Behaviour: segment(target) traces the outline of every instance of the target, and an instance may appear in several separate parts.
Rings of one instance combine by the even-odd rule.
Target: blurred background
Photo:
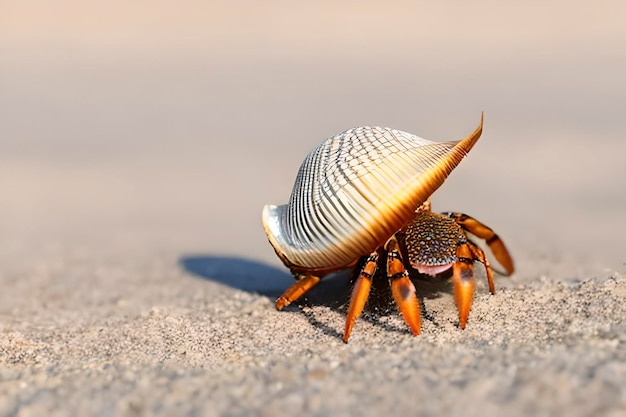
[[[560,258],[571,259],[571,274],[626,263],[626,80],[626,3],[618,1],[434,2],[302,1],[98,0],[4,0],[0,2],[0,237],[5,248],[44,245],[66,245],[103,250],[114,248],[236,255],[280,265],[265,237],[260,220],[262,205],[286,203],[299,165],[307,152],[327,137],[356,125],[375,124],[404,130],[432,140],[461,139],[471,132],[485,111],[485,131],[479,143],[434,197],[435,209],[467,212],[496,229],[520,261],[520,275],[526,264]]]

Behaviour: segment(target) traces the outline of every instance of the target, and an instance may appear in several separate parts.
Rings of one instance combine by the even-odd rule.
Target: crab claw
[[[345,328],[343,338],[344,343],[347,343],[353,328],[356,320],[361,314],[370,293],[372,283],[372,279],[376,271],[377,266],[378,254],[375,252],[370,255],[357,280],[353,289],[350,302],[349,309],[347,314]]]
[[[470,310],[472,305],[475,282],[473,271],[473,262],[472,253],[468,245],[466,244],[460,246],[457,250],[458,261],[453,264],[453,279],[455,300],[459,313],[459,320],[460,326],[463,330],[466,326]]]
[[[307,275],[299,279],[284,292],[275,302],[277,310],[281,310],[292,303],[294,301],[298,299],[316,285],[320,282],[320,277],[312,275]]]
[[[411,330],[413,336],[419,335],[421,327],[419,305],[414,286],[407,275],[399,278],[395,278],[391,279],[391,287],[393,296],[395,301],[398,306],[404,320]]]
[[[511,275],[515,269],[511,255],[501,239],[492,229],[472,217],[462,213],[448,212],[443,213],[443,214],[453,219],[466,230],[480,238],[485,240],[496,259],[505,270],[507,275]]]
[[[387,273],[394,299],[401,313],[404,320],[411,330],[414,337],[420,333],[421,324],[420,310],[415,288],[408,276],[408,274],[404,266],[398,246],[398,242],[393,238],[388,241],[387,246],[388,250],[387,265]]]

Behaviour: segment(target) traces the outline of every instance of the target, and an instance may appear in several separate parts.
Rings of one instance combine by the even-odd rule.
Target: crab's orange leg
[[[474,244],[470,243],[468,245],[470,249],[475,260],[479,261],[484,265],[486,272],[489,288],[490,293],[493,294],[495,293],[495,288],[493,274],[489,261],[485,255],[484,251]]]
[[[421,323],[419,304],[416,294],[415,288],[408,275],[403,263],[397,240],[394,236],[388,242],[386,248],[388,252],[387,257],[387,273],[394,299],[401,313],[404,320],[411,330],[414,337],[420,333]]]
[[[373,252],[368,258],[359,275],[352,292],[349,308],[347,315],[343,339],[344,343],[347,343],[356,320],[361,314],[369,295],[371,289],[372,281],[377,268],[378,254],[377,252]]]
[[[474,259],[469,244],[461,244],[457,250],[457,256],[458,260],[453,265],[453,279],[455,300],[459,313],[460,326],[463,330],[466,326],[470,310],[472,305],[475,282],[473,270],[473,263]]]
[[[472,217],[462,213],[448,212],[444,214],[452,218],[466,230],[480,238],[484,239],[498,261],[506,271],[509,276],[514,272],[514,264],[508,250],[498,235],[490,228]]]
[[[277,309],[280,310],[289,305],[303,295],[320,282],[321,278],[317,276],[311,275],[305,275],[304,277],[298,280],[293,284],[276,300],[275,304]]]

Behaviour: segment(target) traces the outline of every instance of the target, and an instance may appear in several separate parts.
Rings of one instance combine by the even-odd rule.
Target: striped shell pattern
[[[279,256],[288,267],[305,270],[334,270],[351,265],[360,257],[368,254],[383,244],[412,219],[415,211],[441,184],[477,141],[482,131],[482,119],[480,126],[464,140],[451,142],[433,142],[402,131],[375,126],[353,128],[326,140],[308,154],[300,167],[288,205],[266,205],[263,211],[263,224],[269,240]]]

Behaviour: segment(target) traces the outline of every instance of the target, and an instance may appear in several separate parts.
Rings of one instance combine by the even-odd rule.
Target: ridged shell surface
[[[306,269],[336,269],[349,265],[361,256],[368,254],[383,244],[397,231],[410,221],[416,208],[435,191],[478,139],[482,130],[482,125],[465,140],[457,142],[433,142],[402,131],[375,126],[367,126],[350,129],[326,140],[308,154],[300,168],[288,204],[279,206],[267,205],[263,211],[263,223],[269,240],[285,264],[291,267]]]

